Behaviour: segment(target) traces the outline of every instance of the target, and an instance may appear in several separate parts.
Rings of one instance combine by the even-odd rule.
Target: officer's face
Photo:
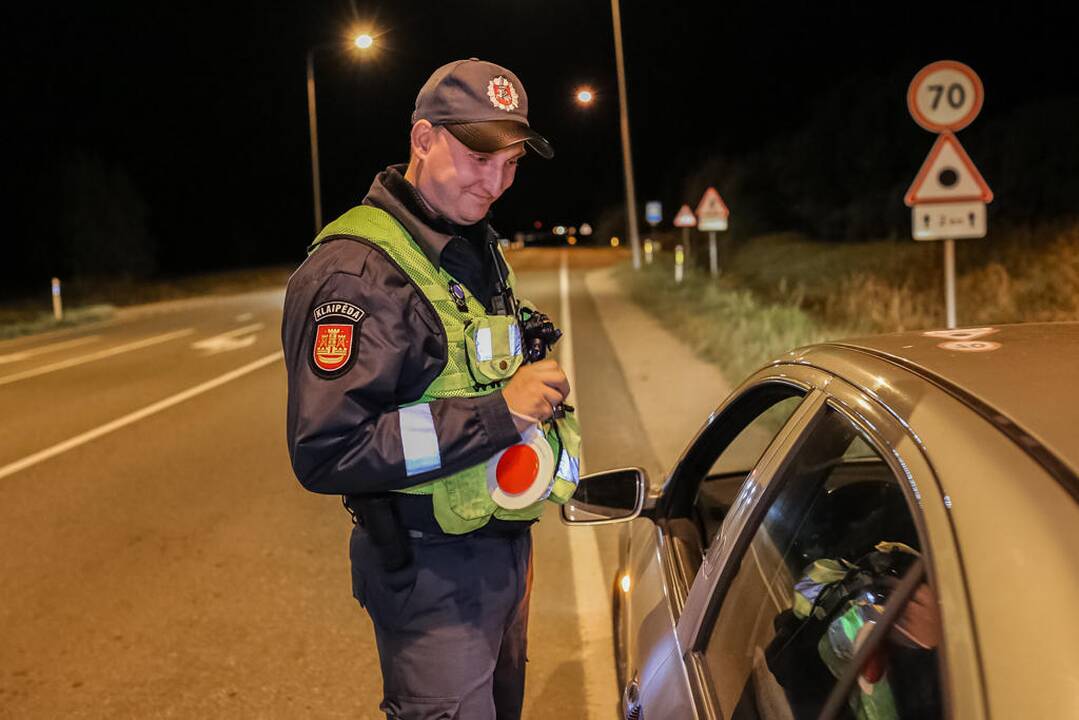
[[[522,144],[517,144],[494,153],[482,153],[470,149],[443,128],[437,128],[426,156],[419,189],[426,200],[447,219],[462,225],[470,225],[484,219],[491,206],[514,181],[518,159],[525,154]]]

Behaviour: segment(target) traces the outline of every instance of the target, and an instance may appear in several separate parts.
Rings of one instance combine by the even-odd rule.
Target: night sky
[[[554,143],[557,157],[549,163],[533,156],[522,162],[516,184],[495,207],[495,225],[508,235],[540,219],[546,224],[592,222],[623,198],[611,8],[605,0],[429,2],[333,2],[52,3],[16,10],[7,24],[7,195],[15,201],[9,214],[5,288],[20,287],[28,268],[47,272],[62,244],[57,181],[74,158],[85,157],[126,176],[146,206],[146,231],[156,244],[158,274],[298,261],[313,233],[304,60],[308,48],[320,44],[316,61],[324,214],[329,220],[360,200],[378,169],[407,159],[409,117],[417,90],[435,66],[472,55],[508,66],[519,75],[529,94],[532,125]],[[894,95],[894,108],[869,121],[910,149],[909,182],[933,141],[906,116],[905,86],[918,69],[934,59],[956,59],[975,67],[986,86],[986,105],[974,127],[1045,100],[1079,97],[1076,3],[1024,2],[996,10],[983,3],[760,2],[642,3],[624,1],[623,18],[638,200],[662,199],[667,214],[683,201],[685,179],[710,153],[740,158],[799,130],[821,102],[876,85]],[[379,53],[359,60],[347,47],[351,27],[373,26]],[[584,111],[572,101],[577,85],[590,84],[598,94],[597,104]],[[1079,134],[1079,117],[1061,124]]]

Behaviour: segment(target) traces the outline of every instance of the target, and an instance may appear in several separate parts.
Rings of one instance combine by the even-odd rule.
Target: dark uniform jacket
[[[402,269],[372,242],[339,239],[325,241],[290,277],[284,305],[282,336],[288,379],[287,440],[294,473],[306,489],[320,493],[352,495],[407,488],[483,462],[521,439],[500,391],[477,398],[442,398],[428,404],[436,433],[440,466],[411,476],[407,475],[398,406],[417,401],[446,365],[447,341],[440,319]],[[496,279],[494,263],[485,245],[492,232],[486,220],[466,228],[457,227],[436,216],[402,174],[404,165],[390,167],[376,178],[363,202],[386,210],[402,224],[433,264],[442,267],[490,307]],[[342,366],[329,371],[317,364],[313,355],[319,318],[327,312],[339,312],[332,321],[351,326],[351,354]],[[429,496],[406,496],[412,501],[430,502]]]

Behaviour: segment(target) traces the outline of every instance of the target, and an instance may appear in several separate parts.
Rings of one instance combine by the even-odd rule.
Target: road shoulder
[[[645,441],[650,443],[660,466],[648,469],[652,478],[662,478],[689,441],[715,408],[730,393],[731,385],[716,366],[702,360],[685,343],[668,331],[655,319],[628,297],[614,276],[614,268],[605,268],[585,273],[586,285],[598,308],[603,326],[609,337],[646,431]]]

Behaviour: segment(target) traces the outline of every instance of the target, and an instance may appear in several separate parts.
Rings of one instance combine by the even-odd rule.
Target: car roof
[[[913,331],[847,339],[799,349],[793,355],[806,359],[828,353],[830,348],[855,350],[879,357],[942,388],[983,415],[1036,455],[1039,444],[1053,456],[1039,460],[1064,463],[1073,477],[1079,470],[1079,321],[982,326],[950,330]]]

